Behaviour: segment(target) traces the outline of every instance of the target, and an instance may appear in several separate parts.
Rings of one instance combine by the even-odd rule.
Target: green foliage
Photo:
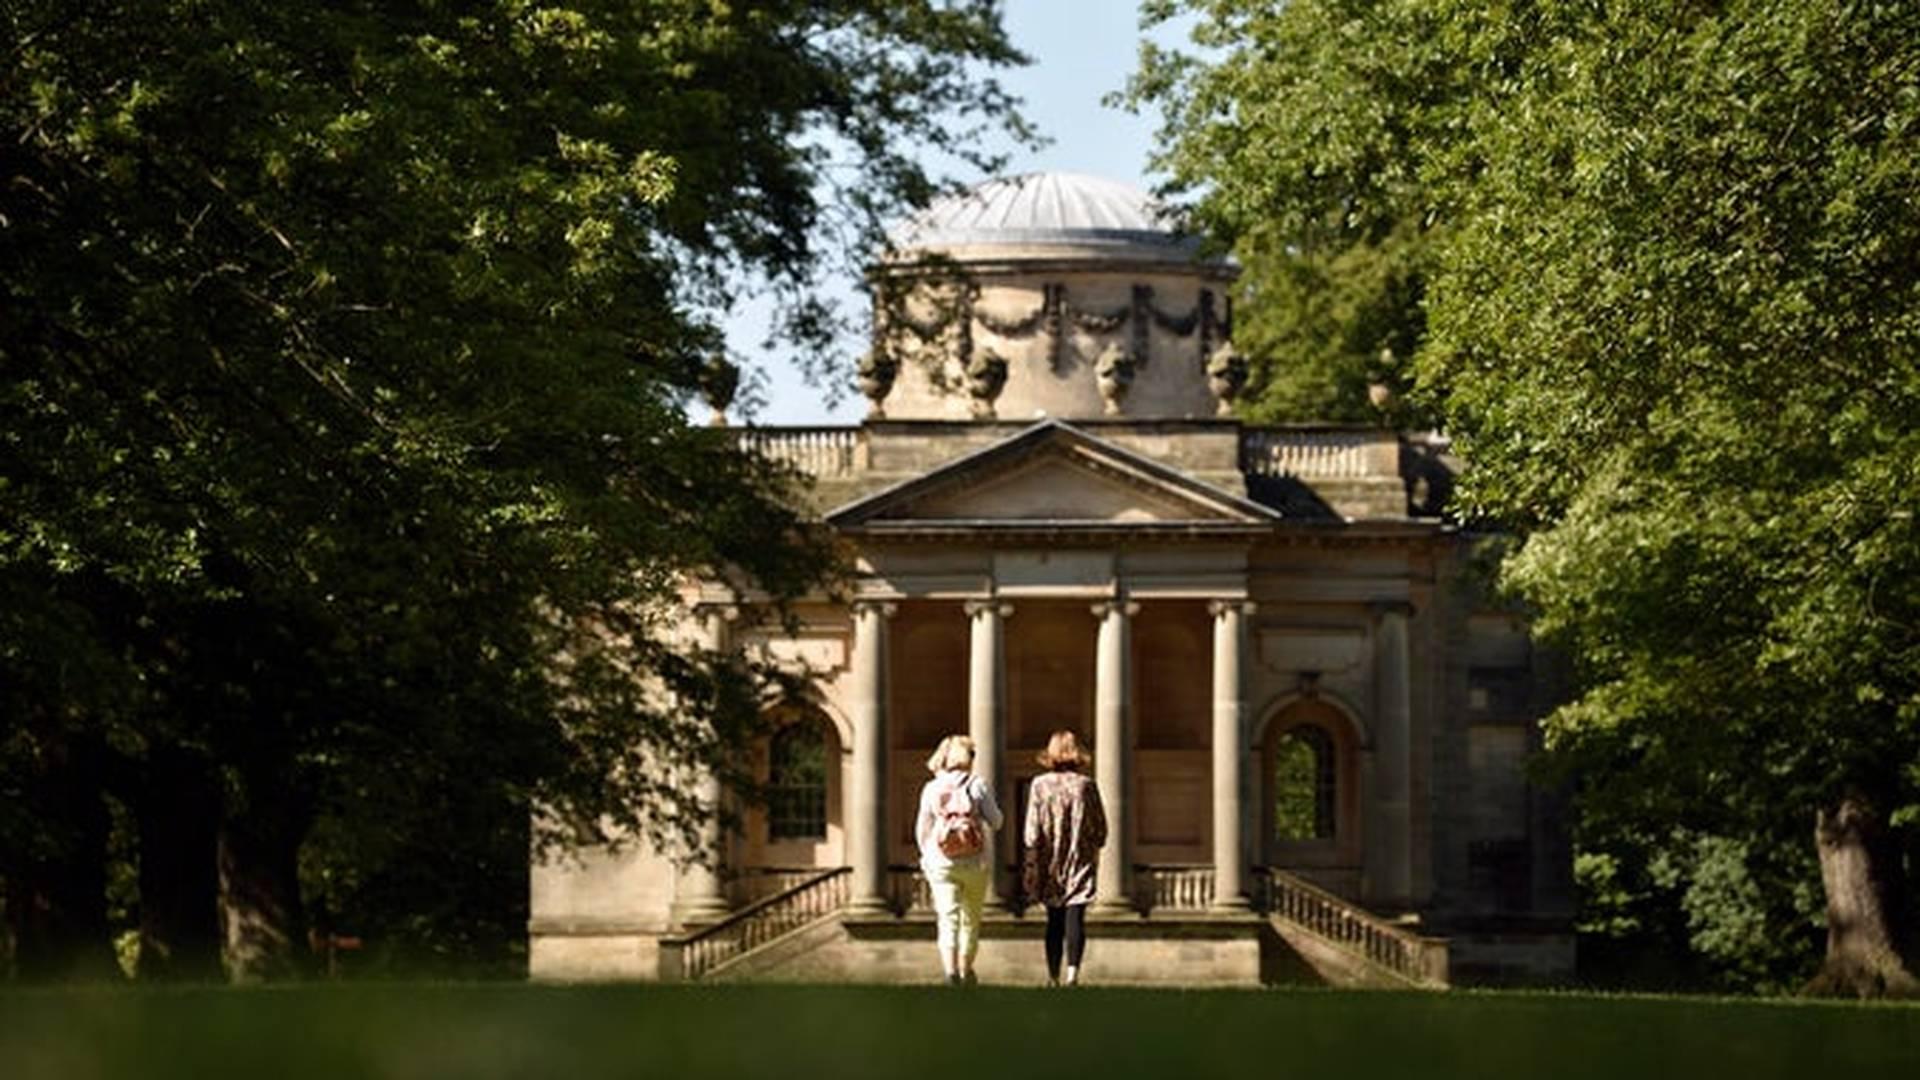
[[[1644,928],[1644,920],[1634,911],[1636,894],[1629,884],[1624,881],[1620,857],[1606,852],[1579,852],[1574,856],[1573,867],[1574,881],[1581,894],[1581,916],[1575,928],[1579,933],[1611,938],[1624,938],[1639,934]]]
[[[1007,98],[972,65],[1016,63],[992,2],[852,2],[295,3],[95,0],[1,9],[0,137],[8,147],[0,199],[0,716],[0,853],[17,854],[51,831],[44,817],[12,809],[80,748],[113,760],[130,787],[157,746],[184,748],[217,776],[227,811],[328,819],[355,839],[344,850],[406,851],[441,808],[489,819],[545,803],[549,838],[700,817],[663,764],[697,758],[729,770],[758,709],[743,676],[659,634],[687,575],[739,574],[779,602],[823,581],[832,557],[786,499],[788,477],[682,415],[716,349],[725,275],[744,269],[802,296],[838,228],[859,246],[885,216],[933,190],[915,148],[967,153],[979,125],[1011,120]],[[862,177],[858,191],[830,194],[843,167]]]
[[[1903,765],[1920,753],[1920,598],[1916,590],[1915,451],[1920,450],[1919,273],[1904,252],[1920,241],[1915,138],[1920,135],[1920,29],[1909,9],[1826,3],[1748,3],[1724,9],[1596,18],[1574,7],[1544,6],[1528,61],[1476,116],[1477,161],[1429,300],[1433,339],[1420,361],[1474,467],[1461,486],[1470,510],[1532,528],[1507,581],[1539,611],[1539,629],[1579,657],[1588,692],[1549,721],[1549,743],[1587,766],[1657,784],[1658,798],[1594,777],[1586,807],[1619,801],[1619,813],[1687,819],[1721,838],[1680,853],[1689,881],[1682,900],[1696,948],[1759,985],[1779,979],[1781,945],[1811,960],[1803,926],[1815,880],[1811,860],[1756,859],[1767,844],[1804,843],[1813,811],[1848,790],[1865,791],[1883,815],[1917,798]]]
[[[1274,838],[1284,841],[1331,839],[1334,827],[1334,784],[1332,748],[1323,728],[1309,726],[1293,730],[1279,741],[1274,756]]]
[[[1704,834],[1681,828],[1641,832],[1638,821],[1622,821],[1618,832],[1608,833],[1602,816],[1590,813],[1582,823],[1582,843],[1589,848],[1575,857],[1575,878],[1581,894],[1581,916],[1576,928],[1594,962],[1582,964],[1585,979],[1621,985],[1674,989],[1791,991],[1812,974],[1823,927],[1818,874],[1810,848],[1799,835],[1769,839]]]
[[[1214,60],[1143,44],[1140,69],[1126,95],[1134,106],[1155,105],[1164,117],[1156,166],[1171,174],[1174,190],[1194,193],[1196,225],[1229,245],[1245,267],[1234,338],[1253,361],[1253,383],[1240,412],[1258,422],[1321,420],[1425,423],[1432,415],[1406,401],[1413,380],[1409,363],[1426,334],[1425,294],[1440,215],[1425,163],[1464,137],[1464,115],[1484,73],[1500,64],[1505,31],[1498,17],[1472,18],[1464,5],[1451,8],[1407,0],[1275,4],[1261,0],[1164,0],[1144,6],[1150,23],[1185,10],[1200,17],[1193,38]],[[1368,400],[1374,382],[1397,395],[1384,410]]]
[[[1673,847],[1658,853],[1648,868],[1656,883],[1667,888],[1683,888],[1681,907],[1687,918],[1691,945],[1702,957],[1728,973],[1735,983],[1785,991],[1805,980],[1805,963],[1818,896],[1804,888],[1789,890],[1782,900],[1801,903],[1802,911],[1776,912],[1756,873],[1757,855],[1747,843],[1728,837],[1680,835]],[[1774,974],[1783,967],[1788,975],[1783,981]]]
[[[1275,754],[1275,775],[1274,834],[1276,839],[1289,840],[1312,839],[1318,835],[1316,816],[1315,782],[1316,778],[1315,756],[1311,747],[1303,740],[1295,738],[1281,739]]]
[[[1167,163],[1249,263],[1251,326],[1310,327],[1304,307],[1360,312],[1396,278],[1377,271],[1275,289],[1271,267],[1356,252],[1419,276],[1403,297],[1421,406],[1436,411],[1471,465],[1456,491],[1460,516],[1502,524],[1525,537],[1501,577],[1544,637],[1576,659],[1580,694],[1548,720],[1549,748],[1579,783],[1592,921],[1625,930],[1635,895],[1671,905],[1693,947],[1746,985],[1780,985],[1816,959],[1805,927],[1817,878],[1808,848],[1814,811],[1851,792],[1866,797],[1882,820],[1910,829],[1920,795],[1920,423],[1920,12],[1908,5],[1819,0],[1753,0],[1709,6],[1199,1],[1181,6],[1210,16],[1209,43],[1227,51],[1211,65],[1147,55],[1135,94],[1169,110]],[[1254,415],[1292,394],[1268,388]]]

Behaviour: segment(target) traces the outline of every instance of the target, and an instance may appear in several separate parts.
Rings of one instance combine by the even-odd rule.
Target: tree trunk
[[[150,774],[138,807],[139,838],[140,946],[138,978],[152,981],[216,980],[222,977],[222,940],[219,913],[219,881],[216,858],[219,815],[218,796],[211,773],[202,761],[181,751],[157,751],[149,764]]]
[[[221,821],[218,832],[217,861],[222,958],[229,980],[240,983],[297,978],[304,972],[308,953],[297,871],[298,850],[304,835],[304,819],[299,815],[267,808],[240,815],[229,814]]]
[[[33,850],[10,853],[4,868],[7,930],[12,941],[14,969],[19,978],[33,980],[82,979],[116,979],[121,977],[111,942],[107,912],[106,875],[109,816],[91,755],[68,748],[45,775],[37,777],[28,795],[29,811],[46,824]]]
[[[1913,996],[1920,986],[1902,961],[1890,921],[1887,838],[1876,808],[1860,793],[1850,792],[1816,814],[1815,837],[1827,903],[1828,949],[1821,969],[1802,991],[1808,995],[1861,997]]]

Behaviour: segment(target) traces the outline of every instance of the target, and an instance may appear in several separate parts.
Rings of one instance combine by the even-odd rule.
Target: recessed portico
[[[1112,830],[1101,864],[1095,911],[1111,915],[1137,912],[1135,862],[1211,869],[1210,901],[1228,912],[1246,907],[1244,842],[1248,754],[1241,675],[1247,666],[1247,574],[1250,539],[1280,520],[1274,512],[1060,423],[1043,423],[934,472],[832,512],[827,519],[860,544],[867,575],[860,588],[894,611],[874,652],[885,657],[888,673],[855,682],[851,715],[885,717],[887,755],[857,760],[853,792],[885,784],[884,859],[895,868],[914,862],[911,817],[925,757],[944,734],[969,730],[981,746],[980,770],[992,780],[1014,823],[1002,837],[995,899],[1019,901],[1010,889],[1013,842],[1035,758],[1052,730],[1073,730],[1090,746]],[[879,905],[879,873],[855,864],[856,903]],[[1118,542],[1117,521],[1158,535]],[[1044,487],[1046,517],[1034,513]]]

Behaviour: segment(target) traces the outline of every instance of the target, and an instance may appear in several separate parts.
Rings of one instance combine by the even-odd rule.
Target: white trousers
[[[936,918],[939,948],[943,957],[957,952],[970,962],[977,953],[982,910],[988,878],[988,869],[983,865],[956,864],[951,866],[927,868],[924,873],[929,885]]]

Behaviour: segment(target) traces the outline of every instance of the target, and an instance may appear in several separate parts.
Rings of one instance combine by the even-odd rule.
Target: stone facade
[[[876,415],[857,427],[742,430],[742,443],[808,473],[813,506],[856,553],[854,601],[801,604],[797,633],[752,618],[753,600],[710,583],[689,592],[688,631],[807,675],[806,700],[772,703],[798,746],[823,748],[825,767],[778,805],[750,809],[738,834],[711,837],[719,873],[634,847],[535,868],[531,965],[535,978],[651,978],[688,935],[842,865],[832,908],[733,972],[771,978],[918,979],[932,970],[931,928],[915,914],[911,818],[927,755],[944,734],[970,731],[1012,820],[1048,732],[1071,727],[1090,745],[1115,834],[1103,858],[1089,975],[1107,981],[1250,984],[1326,968],[1271,897],[1279,882],[1370,919],[1447,937],[1454,979],[1550,979],[1571,969],[1569,860],[1559,799],[1525,775],[1552,684],[1518,620],[1488,603],[1468,569],[1474,543],[1439,516],[1453,465],[1440,442],[1367,428],[1249,428],[1217,413],[1239,388],[1224,370],[1231,266],[1195,260],[1190,244],[1156,226],[1143,196],[1128,219],[1109,186],[1078,190],[1072,177],[1032,182],[1045,211],[995,188],[976,206],[934,208],[875,272],[885,293],[867,385]],[[1002,836],[982,977],[1035,978],[1037,920],[1019,917],[1011,827]],[[1100,356],[1131,349],[1129,383],[1118,391]]]

